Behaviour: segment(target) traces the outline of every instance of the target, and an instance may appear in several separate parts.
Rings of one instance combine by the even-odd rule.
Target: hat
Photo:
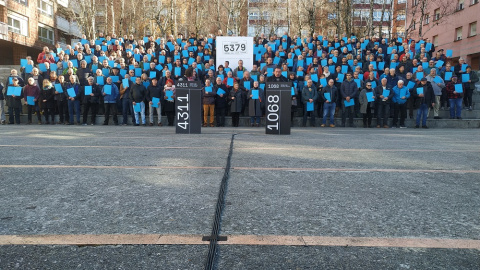
[[[116,65],[110,69],[113,69],[111,70],[115,69],[120,70],[120,67]]]
[[[424,77],[419,81],[426,81],[428,80]]]

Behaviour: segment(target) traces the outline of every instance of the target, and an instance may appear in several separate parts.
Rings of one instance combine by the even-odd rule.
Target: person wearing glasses
[[[373,114],[372,112],[374,108],[375,96],[372,87],[372,83],[367,81],[366,85],[366,89],[365,87],[360,93],[359,99],[360,107],[360,111],[363,115],[363,127],[366,128],[371,128]],[[371,94],[371,99],[369,100],[368,96],[370,96]]]

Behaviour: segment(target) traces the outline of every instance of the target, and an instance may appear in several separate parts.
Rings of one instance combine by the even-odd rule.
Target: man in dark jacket
[[[420,119],[422,118],[422,128],[428,128],[426,124],[428,112],[429,107],[435,107],[435,96],[433,88],[430,82],[428,82],[426,78],[422,78],[419,85],[417,85],[412,93],[416,99],[418,111],[417,109],[416,125],[415,128],[420,128]]]
[[[96,113],[97,115],[98,110],[101,92],[101,87],[94,83],[94,78],[89,76],[88,80],[88,84],[87,85],[83,87],[83,104],[84,108],[83,115],[83,125],[87,125],[87,118],[89,109],[91,109],[91,125],[95,125]],[[91,93],[86,93],[86,88],[90,89],[91,87]]]
[[[288,80],[287,78],[282,76],[282,72],[280,68],[278,67],[276,67],[274,71],[274,75],[267,78],[267,82],[287,82]]]
[[[392,88],[389,88],[387,84],[387,78],[383,78],[380,85],[375,88],[375,97],[376,103],[375,107],[377,110],[377,128],[385,127],[383,128],[389,128],[388,123],[388,118],[390,114],[390,107],[394,94]]]
[[[141,117],[143,126],[146,126],[145,111],[145,105],[144,101],[146,98],[147,91],[145,87],[142,83],[140,77],[136,77],[135,82],[130,88],[130,99],[132,100],[135,117],[136,122],[135,126],[139,126],[140,119],[140,115]]]
[[[162,101],[164,100],[164,96],[163,87],[158,86],[158,81],[156,77],[155,77],[151,79],[151,83],[149,86],[148,85],[146,98],[149,104],[149,126],[153,126],[154,119],[153,114],[155,109],[158,117],[157,121],[157,125],[162,127],[162,116],[161,118]]]
[[[216,90],[213,88],[209,79],[208,78],[205,82],[205,86],[202,91],[202,96],[203,112],[204,122],[203,127],[207,127],[207,126],[209,122],[209,127],[214,127],[213,121],[214,123],[215,102]],[[210,116],[210,120],[208,123],[208,117],[209,116]]]
[[[311,118],[310,121],[311,126],[315,127],[315,106],[316,102],[318,99],[318,93],[316,88],[313,84],[313,80],[308,80],[302,91],[302,100],[305,105],[304,108],[303,125],[305,128],[306,124],[308,115],[309,113]]]
[[[328,115],[330,118],[330,127],[335,127],[334,121],[334,117],[338,92],[338,91],[334,84],[334,80],[330,79],[327,86],[324,86],[321,92],[320,99],[324,101],[323,108],[323,116],[321,128],[326,126],[326,119]]]
[[[0,122],[3,126],[4,125],[6,124],[5,109],[5,101],[4,103],[5,98],[3,92],[4,88],[3,83],[0,83]]]
[[[347,114],[349,115],[349,123],[351,127],[355,127],[353,123],[354,107],[355,106],[350,106],[346,107],[344,102],[350,102],[350,100],[355,98],[357,95],[358,91],[358,87],[356,82],[354,81],[351,72],[346,75],[347,79],[341,84],[340,90],[342,98],[342,127],[345,127]]]
[[[216,78],[216,83],[214,87],[216,93],[215,100],[215,108],[217,127],[224,127],[225,125],[225,117],[228,103],[227,102],[227,98],[229,95],[229,93],[226,86],[222,83],[222,79],[219,77]]]

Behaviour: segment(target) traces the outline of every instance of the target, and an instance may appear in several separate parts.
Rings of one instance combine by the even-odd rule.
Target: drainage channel
[[[226,241],[226,237],[220,236],[221,222],[222,214],[225,206],[225,202],[226,192],[229,176],[231,165],[231,160],[233,151],[233,147],[234,139],[236,134],[232,134],[231,142],[224,174],[220,185],[220,189],[218,195],[218,199],[216,205],[215,213],[211,235],[203,237],[203,241],[210,241],[209,245],[207,259],[205,263],[205,270],[210,270],[214,269],[217,260],[218,246],[218,241]]]

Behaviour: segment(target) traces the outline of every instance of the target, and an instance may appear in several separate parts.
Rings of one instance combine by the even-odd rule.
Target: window
[[[459,0],[458,3],[458,10],[463,10],[464,8],[464,0]]]
[[[373,21],[381,21],[382,12],[380,11],[374,11],[373,14]]]
[[[50,28],[45,26],[39,25],[38,28],[38,39],[46,43],[54,44],[54,34],[53,29]]]
[[[418,0],[413,0],[412,5],[413,6],[417,6],[418,4]]]
[[[477,4],[479,1],[480,0],[472,0],[471,5]]]
[[[434,21],[436,21],[440,19],[440,10],[438,7],[436,10],[435,8],[434,15]]]
[[[456,36],[455,35],[455,40],[461,40],[462,38],[462,27],[458,27],[460,28],[456,28],[455,32]]]
[[[402,21],[406,20],[406,16],[405,11],[400,11],[397,13],[397,17],[396,20],[398,21]]]
[[[336,13],[329,13],[328,15],[328,19],[332,19],[330,20],[335,19],[336,19],[337,15],[336,17]]]
[[[412,30],[416,30],[416,22],[414,19],[412,26]]]
[[[50,2],[46,0],[37,0],[38,5],[38,9],[41,14],[51,17],[53,17],[53,4]]]
[[[27,0],[14,0],[14,1],[25,5],[28,6],[28,4]]]
[[[15,13],[8,11],[7,15],[8,19],[8,31],[16,33],[21,35],[28,36],[28,18],[25,17],[16,13]]]
[[[475,36],[476,34],[476,26],[477,22],[472,22],[474,23],[470,23],[469,28],[469,37]]]
[[[425,16],[424,23],[425,25],[429,24],[430,17],[429,14],[426,14]]]
[[[406,0],[398,0],[398,2],[396,3],[401,4],[406,3]]]
[[[434,36],[433,35],[432,42],[434,45],[434,46],[438,46],[438,42],[439,40],[438,35]]]

